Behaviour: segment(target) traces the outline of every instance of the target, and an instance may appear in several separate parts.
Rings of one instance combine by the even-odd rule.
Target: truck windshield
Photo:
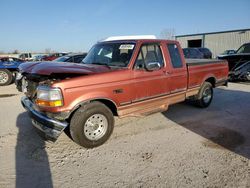
[[[57,58],[53,61],[60,62],[64,62],[71,57],[67,56],[63,56],[58,58]]]
[[[135,43],[125,43],[117,42],[114,42],[110,43],[99,43],[92,47],[92,48],[87,55],[83,60],[82,63],[89,64],[105,65],[109,66],[122,67],[127,67],[131,58],[133,52],[135,47]]]
[[[250,43],[246,43],[248,44],[243,44],[237,51],[236,53],[240,54],[241,53],[250,53]]]

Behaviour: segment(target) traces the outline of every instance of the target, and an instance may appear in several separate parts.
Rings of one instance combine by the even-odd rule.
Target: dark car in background
[[[202,53],[196,48],[183,48],[183,51],[185,58],[190,59],[203,59],[204,57]]]
[[[246,43],[239,47],[239,49],[234,54],[220,55],[216,58],[226,60],[228,61],[229,69],[230,73],[229,74],[229,80],[234,81],[239,81],[237,80],[244,81],[250,81],[250,42],[248,43]]]
[[[67,53],[55,53],[51,54],[47,56],[42,58],[41,60],[44,61],[52,61],[59,57],[61,57],[69,54]]]
[[[212,53],[208,48],[200,47],[201,48],[196,48],[203,54],[203,58],[207,59],[211,59],[212,57]]]
[[[19,58],[13,57],[0,57],[0,62],[24,62],[24,60]]]
[[[226,55],[235,54],[237,52],[234,50],[226,50],[220,55]]]
[[[83,59],[84,59],[87,54],[88,53],[83,53],[81,54],[72,54],[63,56],[56,59],[53,61],[62,62],[68,62],[77,63],[81,63]]]
[[[250,52],[250,42],[248,43],[246,43],[241,46],[240,47],[236,52],[238,54],[249,54]]]

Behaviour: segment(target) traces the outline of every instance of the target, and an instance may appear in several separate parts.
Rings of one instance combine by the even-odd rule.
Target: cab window
[[[179,47],[175,44],[167,44],[167,47],[170,55],[171,61],[173,68],[182,68],[183,66],[180,54],[178,48]]]
[[[164,63],[162,54],[160,46],[157,44],[143,44],[141,48],[136,61],[135,64],[135,69],[145,69],[145,64],[149,62],[159,62],[162,68],[164,65]]]

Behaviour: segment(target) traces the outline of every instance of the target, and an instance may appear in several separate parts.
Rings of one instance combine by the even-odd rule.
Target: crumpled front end
[[[21,102],[24,108],[28,111],[32,121],[32,123],[38,130],[42,132],[45,138],[46,139],[55,142],[57,139],[68,125],[69,124],[65,121],[60,121],[49,117],[45,114],[40,112],[35,109],[34,105],[31,100],[30,101],[27,97],[23,97],[21,100]]]
[[[48,87],[52,84],[55,79],[49,79],[49,77],[48,76],[32,74],[22,73],[22,75],[19,71],[19,73],[16,80],[16,84],[17,88],[19,91],[24,93],[25,95],[26,96],[21,99],[21,102],[23,106],[28,112],[32,122],[33,126],[38,129],[42,136],[47,140],[53,141],[53,142],[57,140],[57,139],[68,125],[68,122],[65,121],[66,117],[67,119],[68,114],[63,114],[64,116],[61,115],[61,113],[54,114],[41,111],[39,107],[36,103],[36,102],[38,98],[37,94],[39,86],[44,85],[42,86]]]

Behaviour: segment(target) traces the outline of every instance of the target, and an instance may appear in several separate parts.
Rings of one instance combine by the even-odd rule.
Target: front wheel
[[[0,69],[0,86],[2,86],[9,85],[13,80],[13,76],[11,72],[9,70],[5,69]]]
[[[199,107],[204,108],[208,107],[212,101],[213,97],[213,88],[211,84],[212,83],[206,82],[204,82],[204,83],[201,87],[197,97],[196,103]]]
[[[113,115],[111,111],[107,106],[100,102],[96,101],[86,104],[77,110],[72,117],[70,123],[70,134],[73,140],[80,145],[86,148],[92,148],[101,145],[106,142],[112,133],[113,131],[114,123],[114,119]]]

